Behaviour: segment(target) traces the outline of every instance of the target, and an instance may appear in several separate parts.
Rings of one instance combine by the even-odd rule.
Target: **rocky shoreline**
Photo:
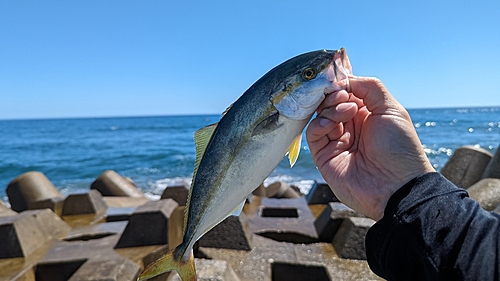
[[[35,171],[20,175],[9,184],[7,191],[11,208],[0,200],[0,280],[52,280],[135,280],[143,268],[179,243],[182,238],[183,220],[189,185],[168,186],[159,200],[151,200],[145,197],[131,180],[122,177],[113,171],[106,171],[93,182],[88,192],[63,196],[43,174]],[[366,232],[376,222],[361,215],[339,202],[326,183],[316,183],[305,197],[287,183],[277,182],[266,187],[261,186],[249,197],[240,216],[230,216],[200,239],[195,246],[196,263],[199,280],[368,280],[381,280],[369,268],[365,260],[364,239]],[[493,155],[485,150],[471,146],[458,148],[440,173],[458,186],[467,189],[471,197],[478,201],[485,210],[500,212],[500,149]],[[150,280],[180,280],[176,274],[166,273]]]

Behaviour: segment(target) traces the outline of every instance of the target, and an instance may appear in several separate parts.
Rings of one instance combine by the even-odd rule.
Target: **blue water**
[[[176,116],[78,119],[24,120],[0,120],[0,199],[7,201],[5,190],[9,182],[22,173],[34,170],[43,172],[63,194],[88,190],[91,183],[105,170],[112,169],[124,176],[130,177],[144,192],[152,196],[159,195],[167,185],[191,179],[195,157],[193,133],[199,128],[218,121],[221,115],[208,115],[206,116]],[[408,110],[427,154],[436,169],[441,169],[456,148],[465,145],[472,145],[483,148],[493,153],[500,143],[500,108],[420,109]],[[271,182],[281,180],[298,185],[305,192],[314,180],[321,180],[321,176],[315,167],[307,147],[307,143],[303,141],[303,148],[295,166],[290,170],[287,159],[283,160],[267,181]]]

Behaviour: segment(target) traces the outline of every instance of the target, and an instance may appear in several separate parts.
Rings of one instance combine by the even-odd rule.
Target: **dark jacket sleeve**
[[[403,186],[391,197],[385,210],[384,217],[369,230],[366,237],[366,249],[368,262],[372,270],[381,277],[390,280],[499,280],[499,253],[500,215],[483,210],[476,201],[469,198],[466,191],[457,187],[438,173],[429,173],[414,179]]]

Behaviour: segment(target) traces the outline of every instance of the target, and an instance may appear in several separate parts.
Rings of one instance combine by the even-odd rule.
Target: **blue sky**
[[[220,113],[262,75],[276,65],[293,56],[312,50],[347,48],[355,75],[378,76],[402,104],[409,108],[436,107],[500,106],[500,1],[198,1],[20,1],[0,1],[0,119],[163,115]]]

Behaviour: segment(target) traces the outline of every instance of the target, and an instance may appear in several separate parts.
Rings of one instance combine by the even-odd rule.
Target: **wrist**
[[[405,190],[410,186],[412,187],[418,179],[424,177],[429,174],[436,173],[435,169],[434,169],[430,163],[426,168],[418,173],[414,173],[413,175],[409,175],[406,179],[400,181],[391,192],[389,192],[384,200],[383,204],[381,204],[382,209],[379,212],[377,216],[377,221],[383,218],[386,214],[388,210],[389,206],[395,200],[400,202],[401,198],[407,195],[409,191]],[[389,212],[390,215],[394,214],[394,210]]]

